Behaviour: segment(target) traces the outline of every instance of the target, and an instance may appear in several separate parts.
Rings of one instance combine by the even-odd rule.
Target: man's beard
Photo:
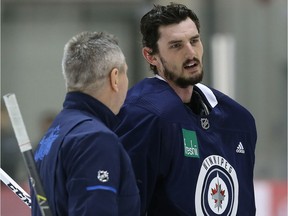
[[[181,88],[185,88],[192,85],[192,86],[202,81],[204,72],[202,68],[202,70],[201,73],[198,73],[196,74],[192,77],[187,78],[178,76],[172,71],[167,68],[166,66],[166,62],[162,57],[161,60],[164,70],[164,74],[165,78],[172,81],[178,86]]]

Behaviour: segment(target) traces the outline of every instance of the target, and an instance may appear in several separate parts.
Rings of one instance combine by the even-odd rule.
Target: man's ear
[[[142,53],[147,62],[152,65],[156,66],[157,62],[157,57],[156,59],[155,55],[152,54],[152,52],[151,48],[145,47],[143,48],[142,49]]]
[[[119,79],[119,70],[117,68],[113,68],[110,74],[110,84],[112,89],[117,92],[119,91],[118,85]]]

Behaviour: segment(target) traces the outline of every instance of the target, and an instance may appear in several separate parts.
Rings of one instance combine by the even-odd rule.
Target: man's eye
[[[198,37],[197,39],[193,39],[191,40],[191,44],[194,44],[198,42],[199,41]]]
[[[174,44],[169,47],[173,48],[178,48],[182,45],[180,44],[176,43],[178,44]]]

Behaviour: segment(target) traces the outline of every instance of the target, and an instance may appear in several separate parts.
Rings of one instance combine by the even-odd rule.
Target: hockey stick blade
[[[0,178],[3,183],[14,193],[29,207],[31,208],[31,199],[30,195],[9,176],[1,167],[0,169]]]

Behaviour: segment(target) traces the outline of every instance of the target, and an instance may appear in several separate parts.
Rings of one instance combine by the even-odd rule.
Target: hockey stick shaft
[[[34,159],[31,142],[30,141],[23,120],[18,104],[15,94],[11,93],[3,96],[6,107],[11,121],[12,125],[19,147],[24,159],[30,179],[30,183],[32,186],[41,212],[43,216],[48,216],[52,215],[42,184],[38,173]]]
[[[31,198],[29,194],[23,189],[1,168],[0,169],[0,177],[2,182],[14,193],[29,207],[31,208]]]

